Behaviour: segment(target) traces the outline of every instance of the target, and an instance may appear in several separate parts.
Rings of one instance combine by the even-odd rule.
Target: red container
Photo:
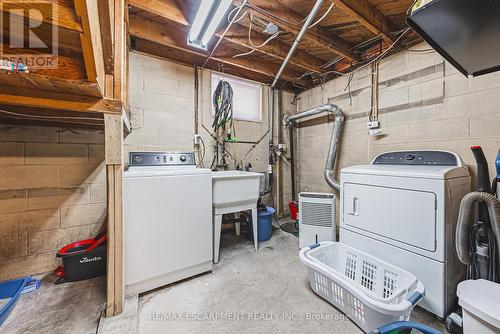
[[[292,200],[289,204],[290,214],[291,219],[294,220],[298,220],[298,207],[297,202],[293,201]]]

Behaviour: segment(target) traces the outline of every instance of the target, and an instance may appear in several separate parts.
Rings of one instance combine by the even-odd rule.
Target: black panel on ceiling
[[[465,75],[480,75],[500,70],[500,0],[434,0],[413,13],[407,19],[407,23],[428,43],[447,60]]]

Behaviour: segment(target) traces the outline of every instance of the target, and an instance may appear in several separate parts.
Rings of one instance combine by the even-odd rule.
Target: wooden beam
[[[105,128],[105,153],[107,180],[108,228],[107,261],[107,291],[106,316],[110,317],[122,313],[124,305],[124,270],[123,247],[123,194],[122,190],[123,178],[123,140],[126,111],[127,82],[127,63],[128,57],[126,24],[127,26],[127,19],[126,0],[113,0],[110,9],[112,19],[112,32],[114,44],[113,53],[113,75],[107,74],[105,78],[105,93],[107,98],[113,98],[122,102],[119,114],[104,114]]]
[[[16,106],[0,104],[0,124],[13,124],[36,125],[71,127],[92,128],[103,129],[104,125],[103,114],[77,113],[73,111],[46,109],[36,108],[32,108],[24,106]]]
[[[81,54],[80,31],[71,30],[62,28],[58,29],[58,37],[57,41],[53,41],[53,36],[54,30],[52,25],[45,23],[36,28],[36,34],[50,50],[57,46],[58,51],[58,55],[75,56]],[[24,33],[29,27],[30,21],[26,18],[24,21],[24,29],[15,29],[11,31],[11,27],[8,20],[0,20],[2,32],[4,36],[8,36],[11,38],[15,38],[19,40],[24,40],[26,44],[28,35]],[[0,45],[0,47],[4,48],[8,45]],[[55,46],[54,42],[57,42]]]
[[[63,100],[69,97],[74,98],[74,96],[87,96],[95,99],[103,97],[96,84],[79,80],[69,80],[36,73],[0,73],[0,93],[15,95],[26,95],[43,97],[47,94],[58,99],[60,95]],[[43,72],[49,73],[49,70]]]
[[[74,56],[70,57],[64,55],[58,54],[54,60],[57,61],[57,67],[52,69],[48,68],[46,69],[36,69],[31,74],[49,76],[53,78],[57,78],[65,80],[84,80],[85,78],[84,68],[82,68],[82,62],[81,57]],[[15,59],[16,55],[30,55],[35,56],[44,54],[36,50],[19,48],[14,49],[4,44],[0,44],[0,50],[2,50],[2,59],[10,59],[11,57]],[[5,84],[5,80],[0,80],[0,84]],[[8,72],[0,69],[0,73],[6,73]],[[31,72],[32,70],[28,65],[28,68]]]
[[[156,15],[168,21],[175,22],[182,26],[188,26],[189,23],[183,12],[181,10],[175,3],[173,0],[162,1],[160,0],[129,0],[129,5],[136,8]]]
[[[107,295],[106,316],[112,316],[120,314],[123,310],[124,301],[123,238],[123,195],[122,191],[123,175],[123,122],[120,115],[104,114],[105,132],[105,153],[107,184],[107,206],[108,210],[107,231],[108,235],[107,246]]]
[[[105,73],[104,60],[102,45],[101,32],[99,18],[99,12],[96,0],[75,0],[74,2],[77,15],[81,18],[83,31],[80,35],[85,66],[87,74],[87,79],[92,82],[96,82],[101,89],[104,84],[104,77]]]
[[[327,71],[321,67],[325,62],[325,61],[309,53],[302,50],[297,50],[290,61],[290,64],[301,69],[318,73],[323,73]],[[255,53],[272,57],[282,62],[284,61],[291,46],[276,39],[266,45],[255,50]],[[225,36],[224,40],[232,44],[246,48],[250,50],[254,49],[249,43],[248,38],[248,26],[241,24],[235,24]],[[254,44],[261,45],[270,37],[258,32],[254,29],[252,32],[252,40]],[[216,33],[217,37],[220,37],[221,33]]]
[[[130,35],[159,44],[167,46],[170,48],[183,51],[183,52],[206,58],[207,54],[187,46],[185,37],[187,32],[171,27],[166,27],[159,23],[139,17],[131,14],[130,18],[129,31]],[[213,58],[214,60],[228,65],[262,74],[270,77],[274,76],[280,65],[270,62],[258,62],[253,59],[247,59],[231,58],[226,55],[222,55],[217,52]],[[298,84],[304,86],[308,83],[298,78],[301,73],[288,69],[283,75],[284,79]],[[224,47],[224,41],[220,48],[222,50],[229,49]]]
[[[78,112],[105,113],[109,113],[120,114],[122,110],[122,102],[118,100],[102,98],[104,99],[98,99],[79,96],[74,96],[67,94],[52,94],[52,96],[47,96],[47,94],[42,94],[46,96],[23,96],[16,94],[10,94],[0,93],[0,104],[38,108],[73,111]]]
[[[98,0],[98,8],[100,16],[100,26],[101,32],[102,46],[104,61],[105,70],[106,74],[112,74],[114,69],[113,68],[113,56],[114,23],[115,25],[114,16],[114,0]]]
[[[146,1],[136,0],[129,0],[131,6],[155,15],[164,20],[184,27],[188,27],[189,23],[184,16],[173,0],[150,0]],[[293,58],[291,59],[290,64],[304,70],[319,73],[326,71],[320,67],[326,62],[321,59],[301,50],[297,50]],[[224,40],[232,44],[251,50],[254,48],[248,43],[248,25],[236,23],[232,27],[229,32],[225,35]],[[254,51],[258,54],[266,55],[274,58],[282,62],[286,58],[288,50],[290,46],[278,40],[273,40],[272,42]],[[252,33],[252,39],[257,44],[261,44],[269,37],[254,30]],[[215,37],[219,37],[223,34],[218,32]],[[165,6],[165,10],[158,9]],[[167,6],[169,11],[166,10]]]
[[[165,59],[186,65],[194,65],[201,66],[204,62],[207,56],[189,53],[179,49],[174,49],[167,46],[139,38],[133,36],[133,49],[138,52],[159,58],[160,59]],[[225,64],[217,60],[211,59],[205,66],[205,68],[225,73],[231,75],[267,84],[271,83],[273,79],[271,75],[266,75],[259,73]],[[292,83],[281,79],[278,85],[281,89],[293,92],[304,89],[307,87],[296,83]]]
[[[123,100],[126,102],[127,91],[128,87],[127,80],[127,71],[126,73],[128,59],[127,40],[127,13],[125,0],[116,0],[114,10],[114,40],[115,44],[114,51],[114,87],[113,98]]]
[[[252,0],[248,8],[250,12],[267,21],[272,22],[282,29],[296,35],[300,32],[302,26],[301,22],[305,19],[302,15],[278,1],[258,0]],[[360,57],[353,52],[353,46],[348,42],[333,35],[327,30],[318,25],[310,28],[304,36],[304,41],[311,43],[319,47],[349,60],[359,61]]]
[[[30,9],[36,9],[41,12],[43,20],[42,22],[47,24],[56,26],[60,28],[71,30],[79,32],[83,32],[81,24],[78,21],[73,10],[70,6],[66,6],[61,2],[58,3],[53,1],[52,2],[51,6],[36,6],[36,1],[16,1],[18,2],[11,1],[7,1],[0,6],[0,13],[3,12],[8,11],[9,15],[21,16],[25,17]],[[20,12],[14,10],[16,9],[23,10],[22,15],[18,15]],[[24,20],[29,23],[29,17]],[[53,14],[57,12],[57,16]]]
[[[367,29],[376,35],[380,35],[387,43],[393,43],[395,39],[393,33],[400,29],[394,24],[381,12],[367,0],[335,0],[335,6],[343,12],[353,17]]]

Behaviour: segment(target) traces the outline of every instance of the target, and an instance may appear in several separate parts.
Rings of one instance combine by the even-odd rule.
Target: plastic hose
[[[456,248],[457,254],[461,262],[468,265],[475,263],[471,263],[476,253],[471,251],[470,247],[475,240],[474,233],[470,233],[479,230],[479,225],[474,223],[475,203],[483,203],[487,208],[491,224],[491,229],[493,236],[490,240],[490,250],[497,249],[490,256],[492,259],[493,271],[491,280],[497,281],[498,267],[497,261],[500,257],[500,248],[497,246],[500,245],[500,203],[496,197],[488,193],[482,192],[472,192],[464,196],[461,202],[457,225],[456,238]],[[481,223],[486,230],[490,230],[489,226]]]

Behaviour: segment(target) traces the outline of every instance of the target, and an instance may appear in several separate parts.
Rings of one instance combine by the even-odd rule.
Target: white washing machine
[[[440,151],[405,151],[383,153],[376,157],[371,164],[344,168],[341,172],[340,231],[340,242],[350,245],[413,273],[424,285],[426,290],[424,299],[419,305],[442,318],[451,312],[456,304],[456,286],[464,276],[465,268],[458,260],[455,249],[455,230],[460,203],[463,196],[471,190],[470,175],[467,169],[455,153]]]
[[[210,169],[196,168],[194,153],[169,153],[135,152],[130,154],[130,167],[124,174],[124,268],[125,290],[127,294],[144,292],[189,277],[212,270],[212,178]]]

